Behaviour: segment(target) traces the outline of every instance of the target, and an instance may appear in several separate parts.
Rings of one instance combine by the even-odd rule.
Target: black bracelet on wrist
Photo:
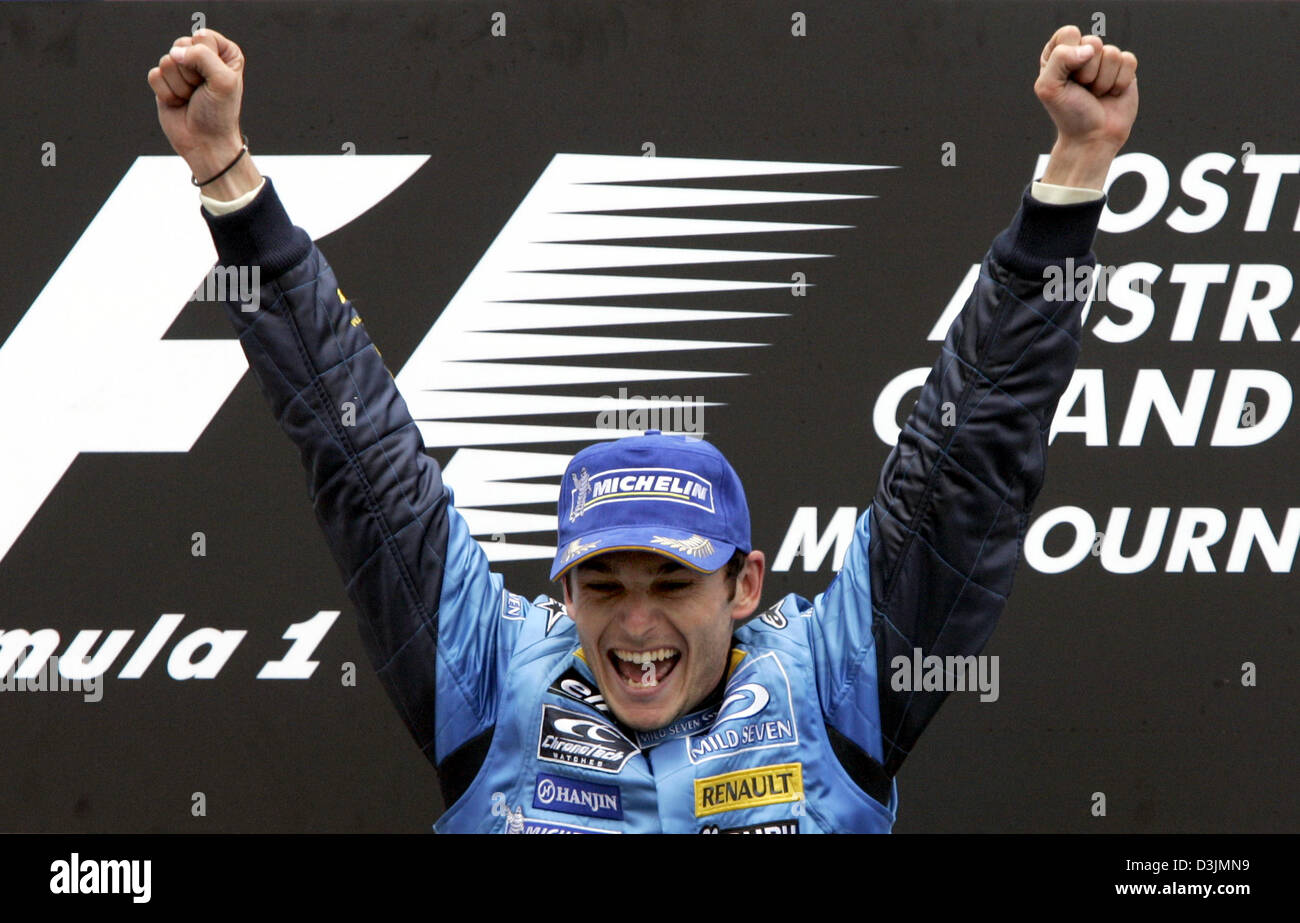
[[[238,162],[248,151],[248,140],[246,135],[241,135],[243,145],[239,154],[222,170],[208,180],[200,182],[192,175],[191,180],[196,187],[201,187],[210,184],[222,176],[235,166]]]

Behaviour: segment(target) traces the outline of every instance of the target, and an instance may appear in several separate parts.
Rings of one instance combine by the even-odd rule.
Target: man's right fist
[[[242,93],[244,56],[236,44],[214,30],[202,29],[193,35],[179,37],[170,50],[148,74],[148,83],[155,93],[159,122],[172,147],[189,165],[192,173],[201,180],[220,171],[238,155],[242,147],[239,119]]]

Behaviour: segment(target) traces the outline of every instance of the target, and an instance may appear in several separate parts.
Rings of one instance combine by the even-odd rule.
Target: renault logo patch
[[[803,801],[802,763],[794,762],[766,766],[708,777],[695,780],[695,811],[697,818],[729,811],[787,802]]]

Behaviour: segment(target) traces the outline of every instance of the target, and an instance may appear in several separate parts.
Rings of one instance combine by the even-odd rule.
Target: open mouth
[[[672,672],[681,658],[680,652],[672,648],[660,648],[643,651],[636,651],[625,649],[612,649],[607,656],[615,670],[629,688],[638,689],[652,688],[662,683]]]

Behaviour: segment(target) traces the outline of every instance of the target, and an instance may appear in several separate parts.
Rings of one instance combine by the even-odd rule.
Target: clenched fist
[[[244,56],[237,45],[215,30],[203,29],[191,36],[181,36],[148,74],[148,83],[155,93],[159,122],[172,147],[187,163],[200,182],[218,173],[235,159],[242,147],[239,120],[243,86]],[[256,186],[260,177],[246,155],[234,170],[203,191],[218,198],[229,199]]]
[[[1039,74],[1033,89],[1057,128],[1058,136],[1044,182],[1101,188],[1111,161],[1129,137],[1138,110],[1137,56],[1114,45],[1105,45],[1097,35],[1082,36],[1077,26],[1069,25],[1057,29],[1040,54]]]
[[[1047,110],[1063,139],[1085,143],[1106,143],[1118,150],[1128,138],[1138,107],[1138,94],[1136,78],[1137,58],[1132,52],[1124,51],[1114,45],[1105,45],[1097,35],[1082,36],[1077,26],[1067,25],[1057,30],[1045,46],[1040,56],[1040,71],[1035,87],[1036,94]]]

